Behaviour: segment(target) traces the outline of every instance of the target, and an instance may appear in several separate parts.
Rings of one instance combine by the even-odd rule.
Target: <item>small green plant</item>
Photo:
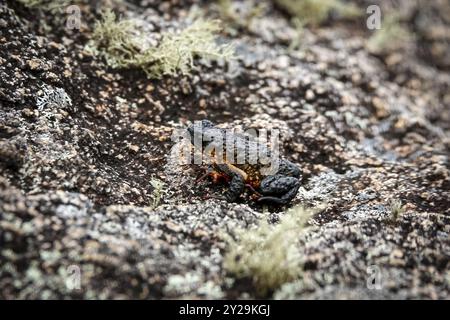
[[[411,37],[411,35],[406,28],[403,27],[400,23],[400,17],[396,14],[391,14],[385,18],[381,29],[377,30],[369,39],[367,43],[367,47],[370,52],[377,54],[385,53],[394,51],[398,49],[406,43]]]
[[[145,49],[143,45],[145,41],[133,20],[123,20],[117,21],[115,14],[111,11],[106,11],[103,15],[101,20],[96,24],[92,37],[87,49],[93,53],[104,57],[109,65],[114,68],[141,68],[151,78],[159,78],[164,75],[172,76],[180,73],[186,75],[195,67],[194,60],[197,56],[204,59],[230,59],[234,53],[231,45],[218,45],[215,41],[215,36],[220,30],[219,22],[214,20],[197,20],[180,32],[172,32],[163,34],[162,39],[158,46]]]
[[[399,218],[405,211],[405,209],[400,200],[393,200],[390,204],[390,209],[391,213],[390,220],[392,222],[397,222]]]
[[[301,257],[298,246],[299,236],[303,231],[307,225],[309,220],[316,211],[311,209],[307,209],[301,206],[296,206],[288,211],[281,219],[279,223],[275,225],[270,225],[265,219],[261,221],[257,228],[252,230],[242,229],[236,231],[236,239],[228,238],[229,245],[229,249],[224,259],[224,268],[229,272],[238,278],[243,278],[247,277],[251,278],[259,294],[264,295],[271,291],[276,289],[283,284],[297,279],[301,277],[302,271]]]
[[[153,188],[152,195],[151,194],[152,202],[151,206],[154,210],[159,205],[162,197],[163,192],[164,194],[164,189],[165,183],[162,181],[158,179],[154,178],[155,179],[151,179],[150,183]]]
[[[285,10],[291,15],[298,18],[303,24],[314,25],[318,25],[327,20],[331,12],[336,12],[341,18],[352,18],[360,16],[363,13],[356,6],[350,3],[344,3],[340,0],[275,0],[275,3],[280,7]]]

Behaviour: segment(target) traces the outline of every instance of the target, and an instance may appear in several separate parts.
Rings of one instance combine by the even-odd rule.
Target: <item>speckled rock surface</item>
[[[276,223],[287,207],[269,207],[269,213],[246,197],[234,204],[209,197],[222,194],[227,186],[195,181],[201,171],[195,166],[175,166],[170,160],[173,131],[195,120],[207,118],[228,128],[275,128],[281,130],[281,152],[304,171],[302,186],[290,207],[299,204],[311,206],[326,205],[311,221],[312,227],[298,239],[304,270],[302,278],[274,290],[263,298],[292,299],[360,298],[365,299],[450,299],[450,139],[449,8],[447,1],[397,1],[409,29],[417,36],[400,50],[380,55],[369,54],[365,43],[372,33],[365,28],[365,21],[336,22],[303,31],[298,50],[287,49],[297,33],[284,13],[271,6],[247,29],[223,34],[223,41],[234,41],[237,59],[228,64],[199,62],[191,77],[183,76],[150,81],[140,70],[114,70],[84,49],[102,6],[112,6],[125,17],[137,18],[152,32],[183,25],[194,5],[208,17],[217,17],[213,6],[197,1],[105,1],[99,7],[85,0],[77,1],[81,9],[82,25],[78,31],[65,28],[64,11],[52,13],[27,8],[15,1],[0,2],[0,298],[144,298],[258,298],[250,282],[232,278],[221,265],[227,248],[224,234],[231,234],[238,228],[253,228],[261,218]],[[167,185],[160,205],[152,210],[152,178],[161,179]],[[66,284],[74,267],[80,272],[80,287],[75,289]],[[392,222],[391,203],[400,201],[406,211]],[[375,269],[382,285],[374,289],[368,282]],[[360,1],[354,1],[363,8],[374,2],[386,8],[391,1]]]

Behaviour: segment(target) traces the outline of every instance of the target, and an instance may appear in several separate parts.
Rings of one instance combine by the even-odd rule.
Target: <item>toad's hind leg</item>
[[[301,179],[301,171],[298,167],[298,166],[291,162],[287,160],[281,160],[279,164],[279,167],[277,173],[279,175],[294,177],[300,179]]]
[[[264,196],[258,199],[258,202],[271,202],[279,204],[285,204],[292,200],[296,195],[300,186],[300,182],[298,178],[287,176],[275,175],[266,177],[261,183],[260,188],[261,192]]]

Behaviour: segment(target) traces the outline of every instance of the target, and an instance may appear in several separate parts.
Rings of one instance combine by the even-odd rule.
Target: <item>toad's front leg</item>
[[[230,167],[226,164],[216,164],[217,168],[222,172],[226,174],[230,179],[229,189],[226,193],[226,197],[228,201],[233,202],[235,202],[243,192],[245,188],[245,180],[243,176],[234,170],[230,169]]]

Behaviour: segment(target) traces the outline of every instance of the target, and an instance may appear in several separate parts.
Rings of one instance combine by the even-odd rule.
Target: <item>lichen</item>
[[[72,105],[72,101],[69,95],[66,93],[64,89],[60,88],[54,88],[45,84],[42,88],[40,96],[37,97],[36,105],[39,111],[45,111],[45,109],[49,107],[52,108],[64,108]]]
[[[355,5],[348,3],[344,3],[339,0],[275,0],[275,3],[294,17],[298,18],[303,24],[318,25],[326,21],[332,12],[335,12],[340,18],[353,18],[361,15],[362,13]]]
[[[143,66],[145,72],[151,77],[155,77],[159,78],[163,75],[176,75],[177,73],[188,74],[194,67],[194,58],[197,57],[214,60],[221,59],[230,59],[233,53],[233,47],[230,45],[217,45],[215,42],[215,36],[220,30],[219,21],[215,20],[205,20],[199,19],[179,33],[166,33],[163,37],[163,39],[158,47],[146,51],[140,58],[139,64]]]
[[[266,3],[262,2],[255,2],[251,1],[243,2],[238,2],[230,0],[217,0],[217,11],[219,15],[221,20],[225,22],[227,27],[231,29],[235,32],[238,31],[235,29],[243,29],[248,30],[255,18],[261,17],[266,9]]]
[[[405,211],[405,209],[400,200],[393,200],[390,204],[390,208],[391,214],[390,218],[391,222],[397,222],[400,217]]]
[[[233,56],[233,46],[226,44],[220,45],[216,44],[216,35],[221,29],[217,20],[208,20],[198,19],[189,26],[179,32],[168,32],[162,35],[162,39],[156,47],[144,48],[142,44],[144,39],[133,20],[128,19],[117,21],[114,13],[109,10],[104,13],[101,20],[96,25],[92,36],[92,40],[88,45],[88,50],[96,54],[104,57],[109,65],[114,68],[140,68],[151,78],[159,78],[165,75],[173,76],[177,74],[189,75],[195,66],[194,61],[196,57],[208,60],[229,59]]]
[[[291,52],[298,49],[300,47],[301,39],[303,35],[304,31],[305,23],[300,20],[300,19],[296,17],[292,19],[292,24],[295,30],[296,35],[293,38],[288,48],[288,52]]]
[[[158,179],[155,178],[150,181],[150,183],[153,187],[153,191],[151,196],[152,198],[152,204],[151,206],[153,209],[157,207],[161,201],[162,195],[164,192],[164,182]]]
[[[70,5],[71,4],[71,0],[18,0],[18,2],[22,3],[25,7],[35,9],[40,9],[46,11],[54,11]]]
[[[100,20],[96,22],[90,41],[87,47],[88,51],[105,58],[108,65],[114,68],[124,68],[132,66],[136,64],[136,58],[140,53],[140,39],[135,21],[130,19],[117,20],[114,11],[107,9],[109,10],[104,11]]]
[[[236,231],[236,239],[228,238],[229,246],[228,251],[224,258],[224,269],[237,278],[248,278],[252,279],[254,285],[260,295],[264,295],[271,291],[275,290],[283,284],[300,278],[302,273],[302,264],[301,254],[299,250],[299,237],[307,225],[309,220],[316,211],[311,209],[307,209],[301,206],[296,206],[285,213],[278,224],[270,225],[264,218],[255,229],[250,230],[244,229],[240,229]]]
[[[406,44],[406,43],[412,36],[408,30],[402,26],[400,22],[400,18],[398,14],[390,14],[385,18],[383,23],[381,29],[377,30],[368,40],[367,45],[367,49],[372,53],[377,54],[388,53],[399,49]]]

